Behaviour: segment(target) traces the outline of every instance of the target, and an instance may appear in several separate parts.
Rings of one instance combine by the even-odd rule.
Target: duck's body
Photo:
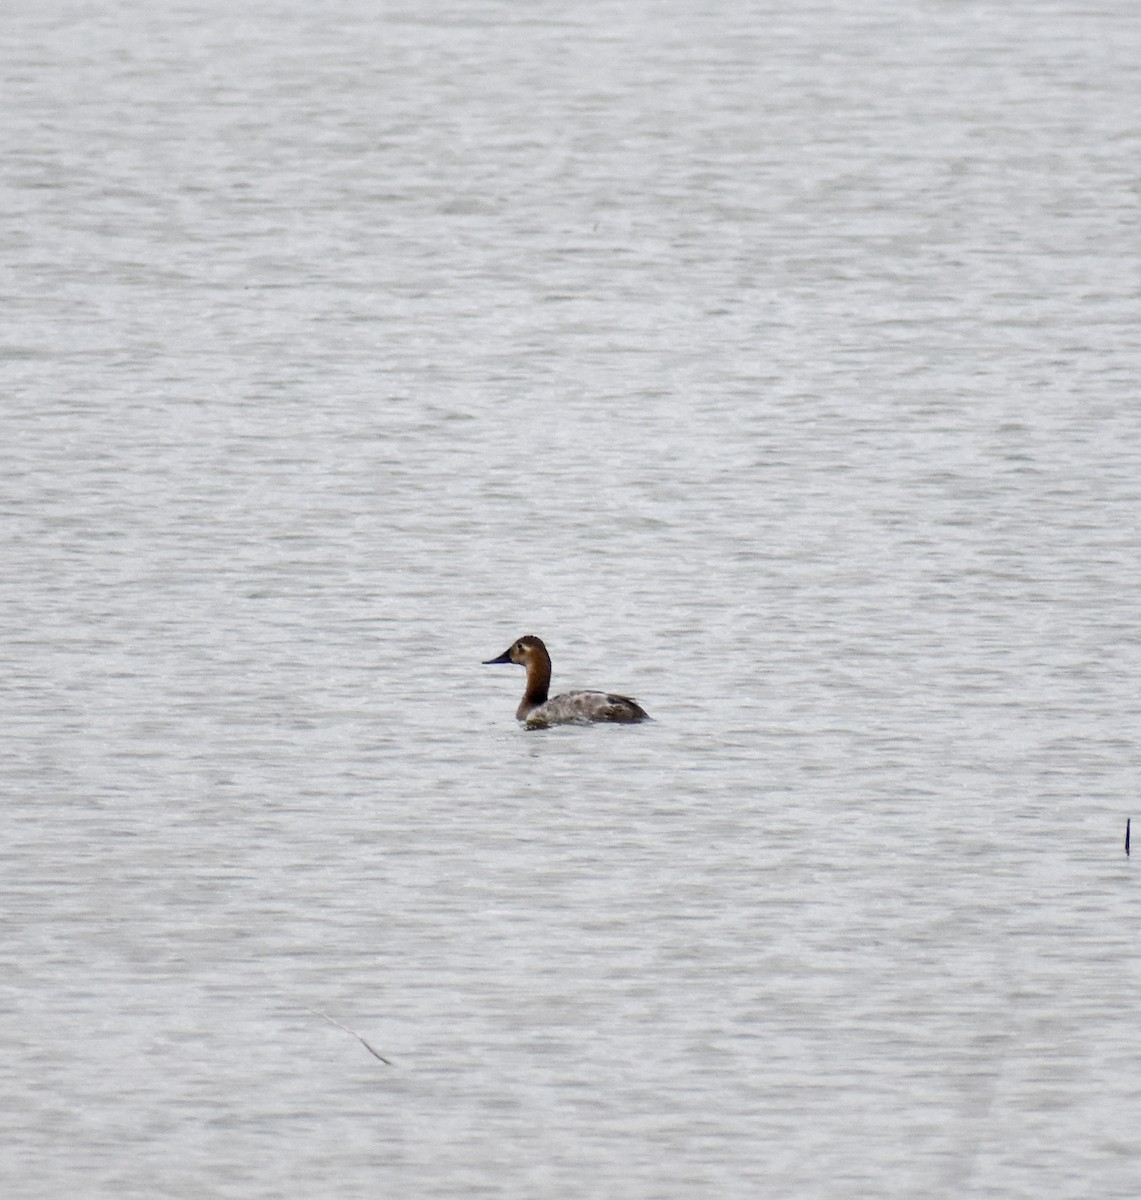
[[[633,699],[619,695],[595,691],[573,691],[548,699],[551,673],[551,660],[542,640],[530,634],[519,639],[499,657],[487,661],[485,665],[507,663],[523,665],[528,671],[524,695],[515,716],[529,728],[541,728],[555,724],[587,724],[596,722],[635,723],[649,719],[648,715]]]
[[[635,723],[649,719],[647,713],[632,699],[621,695],[592,691],[573,691],[561,694],[525,711],[522,704],[515,715],[529,727],[538,728],[556,724],[586,724],[598,722]]]

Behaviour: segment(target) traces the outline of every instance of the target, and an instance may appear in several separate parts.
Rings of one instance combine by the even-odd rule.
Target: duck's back
[[[631,698],[615,694],[593,691],[576,691],[561,694],[546,701],[526,715],[526,724],[532,728],[556,724],[586,724],[598,722],[635,723],[649,719],[648,714]]]

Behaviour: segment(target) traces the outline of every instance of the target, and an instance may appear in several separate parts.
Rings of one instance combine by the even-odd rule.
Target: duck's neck
[[[544,650],[536,648],[530,654],[527,661],[527,675],[525,691],[522,701],[517,711],[517,719],[523,719],[534,709],[546,702],[548,698],[551,674],[551,664],[549,656]]]

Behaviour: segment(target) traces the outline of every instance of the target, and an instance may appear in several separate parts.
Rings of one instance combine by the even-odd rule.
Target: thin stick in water
[[[1130,834],[1131,818],[1127,818],[1127,822],[1125,838],[1125,852],[1127,856],[1130,856]]]
[[[322,1018],[332,1025],[355,1038],[363,1045],[368,1052],[385,1065],[392,1066],[391,1062],[377,1051],[359,1034],[322,1012],[303,1006],[308,1011]]]

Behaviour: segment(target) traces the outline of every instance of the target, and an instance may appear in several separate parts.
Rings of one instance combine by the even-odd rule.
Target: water
[[[832,1197],[1135,1197],[1141,1187],[1136,878],[1121,841],[1137,800],[1141,459],[1137,105],[1141,24],[1128,4],[817,3],[785,12],[738,4],[311,6],[200,2],[173,7],[16,4],[4,25],[0,478],[4,539],[0,1177],[6,1197]],[[633,693],[658,720],[651,726],[523,733],[513,724],[520,673],[478,665],[525,631],[548,640],[558,685]],[[389,1068],[310,1009],[344,1023],[393,1061]]]

